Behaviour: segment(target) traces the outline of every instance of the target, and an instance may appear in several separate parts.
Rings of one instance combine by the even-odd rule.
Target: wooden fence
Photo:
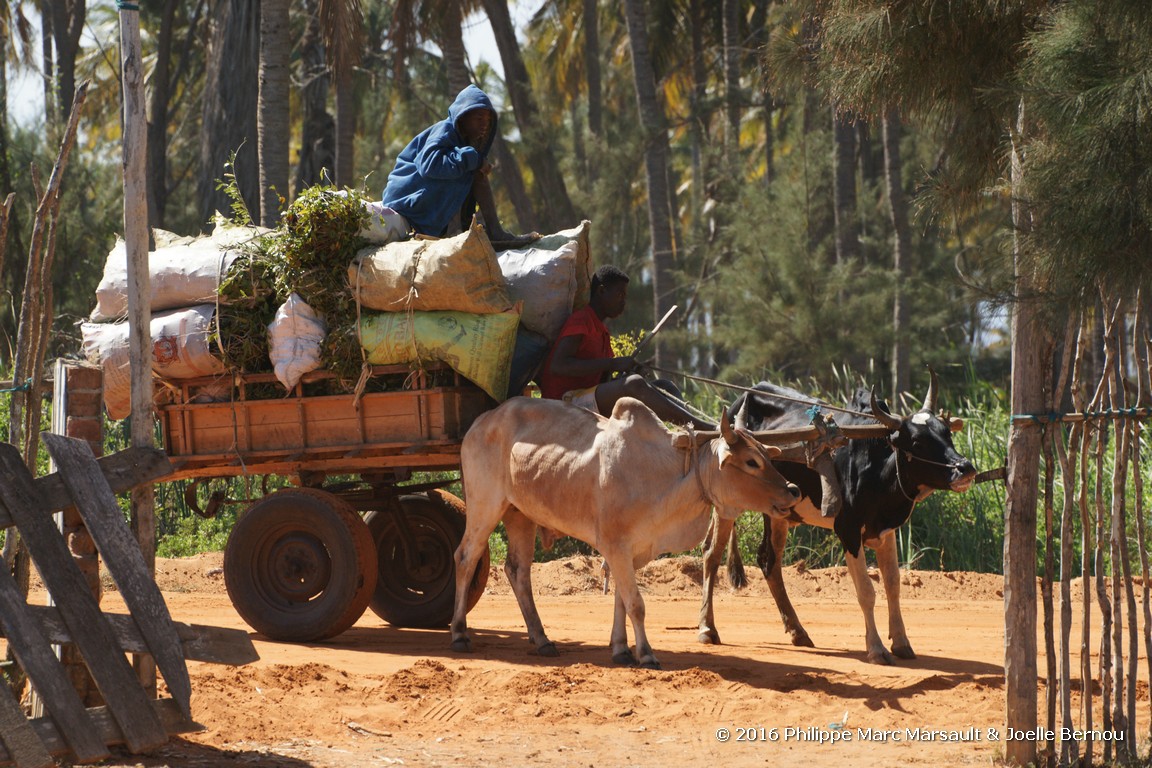
[[[42,436],[59,472],[34,479],[15,446],[0,442],[0,530],[15,526],[26,545],[54,602],[54,606],[29,606],[8,569],[0,566],[0,629],[49,716],[28,720],[8,685],[0,683],[0,765],[37,768],[53,766],[53,755],[69,755],[82,763],[107,758],[110,745],[124,744],[133,753],[163,745],[171,734],[197,729],[191,714],[191,686],[185,658],[238,665],[258,658],[250,640],[244,631],[185,625],[174,622],[117,503],[115,494],[169,473],[170,467],[162,451],[136,447],[96,461],[87,442],[46,433]],[[53,514],[70,506],[77,509],[132,615],[104,614],[53,519]],[[106,705],[86,709],[52,646],[67,643],[76,646]],[[157,700],[148,694],[125,655],[129,652],[149,654],[166,682],[171,697]]]
[[[1117,304],[1103,317],[1074,320],[1069,328],[1055,385],[1052,413],[1015,416],[1043,431],[1043,494],[1040,592],[1046,668],[1039,671],[1045,682],[1039,764],[1050,766],[1092,765],[1095,761],[1127,763],[1149,757],[1139,752],[1152,736],[1152,707],[1147,686],[1152,674],[1152,588],[1144,505],[1143,423],[1149,416],[1149,373],[1152,368],[1152,340],[1140,315]],[[1079,618],[1079,637],[1072,633],[1073,620]],[[1145,686],[1142,696],[1137,689],[1141,679]]]

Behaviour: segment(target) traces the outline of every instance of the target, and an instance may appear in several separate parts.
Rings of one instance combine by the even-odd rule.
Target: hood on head
[[[469,84],[456,97],[449,109],[449,120],[459,133],[458,121],[462,115],[475,109],[487,109],[492,115],[492,125],[493,129],[482,152],[487,153],[495,137],[498,115],[488,95],[474,84]]]

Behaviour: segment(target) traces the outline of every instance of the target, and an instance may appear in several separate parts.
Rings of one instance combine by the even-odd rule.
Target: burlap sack
[[[360,323],[361,342],[369,363],[382,365],[442,361],[474,383],[499,402],[507,398],[510,366],[519,322],[518,310],[514,309],[506,312],[483,314],[444,311],[403,313],[381,313],[362,316]]]
[[[364,249],[359,252],[348,269],[348,281],[362,308],[391,312],[448,310],[476,314],[501,313],[512,306],[496,255],[482,228],[474,224],[469,231],[455,237],[436,240],[419,239],[393,243]]]

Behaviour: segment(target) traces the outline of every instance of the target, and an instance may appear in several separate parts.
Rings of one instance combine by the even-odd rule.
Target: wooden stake
[[[124,235],[126,246],[131,398],[131,446],[136,447],[153,446],[153,403],[150,292],[146,182],[146,123],[138,8],[135,4],[121,1],[119,5],[122,78],[124,103],[122,157],[124,196]],[[149,571],[154,572],[155,558],[154,487],[149,483],[132,490],[131,499],[132,525]],[[156,666],[149,657],[136,656],[136,667],[142,683],[155,694]]]

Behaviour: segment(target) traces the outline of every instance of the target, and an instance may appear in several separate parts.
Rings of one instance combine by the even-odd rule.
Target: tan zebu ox
[[[502,519],[507,532],[508,548],[505,570],[523,615],[530,638],[541,656],[555,656],[559,652],[545,634],[532,594],[530,575],[537,525],[580,539],[597,548],[610,566],[616,582],[615,612],[610,641],[613,662],[659,668],[644,629],[644,604],[635,580],[635,569],[666,552],[691,548],[704,538],[713,505],[719,509],[756,510],[766,513],[789,509],[797,500],[798,490],[786,482],[770,461],[780,450],[763,445],[722,418],[722,436],[696,447],[695,441],[683,441],[689,448],[674,447],[674,434],[645,405],[631,398],[620,399],[609,418],[557,401],[516,397],[478,418],[463,440],[460,453],[467,508],[466,532],[456,553],[457,597],[451,628],[453,650],[470,651],[466,622],[467,585],[492,531]],[[636,648],[634,657],[628,647],[625,616],[632,621]]]

